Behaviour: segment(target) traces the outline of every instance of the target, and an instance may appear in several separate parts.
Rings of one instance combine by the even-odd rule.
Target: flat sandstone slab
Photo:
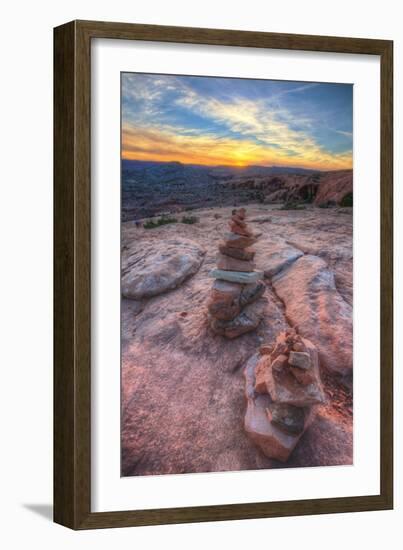
[[[230,271],[245,272],[251,272],[254,270],[255,266],[254,262],[245,260],[238,259],[223,255],[219,254],[217,262],[217,268],[220,270]]]
[[[323,259],[312,255],[306,255],[296,260],[287,270],[282,271],[272,279],[273,286],[279,297],[283,300],[287,317],[293,325],[297,325],[302,336],[312,341],[317,347],[321,363],[327,370],[344,375],[351,373],[353,366],[353,331],[352,306],[343,299],[336,286],[334,274]]]
[[[136,241],[129,247],[122,250],[122,278],[121,282],[122,294],[125,298],[136,299],[148,298],[176,288],[186,279],[197,272],[203,262],[205,250],[194,241],[178,237],[159,241],[153,241],[147,246],[146,242],[141,245]]]
[[[215,269],[210,272],[210,277],[226,281],[243,284],[254,283],[259,280],[263,279],[264,274],[261,272],[247,272],[227,271],[219,269]]]

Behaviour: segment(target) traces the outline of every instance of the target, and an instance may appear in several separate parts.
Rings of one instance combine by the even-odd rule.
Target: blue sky
[[[225,164],[242,166],[251,164],[296,166],[329,170],[352,167],[352,85],[225,78],[122,73],[122,157],[143,160],[177,161],[211,165]]]

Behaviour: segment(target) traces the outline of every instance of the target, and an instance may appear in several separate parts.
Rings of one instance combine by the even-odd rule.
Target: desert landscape
[[[121,168],[121,476],[137,476],[344,465],[353,465],[353,188],[352,123],[353,87],[349,84],[135,73],[122,73]]]
[[[134,296],[122,299],[122,475],[137,475],[202,472],[284,467],[345,465],[353,462],[352,429],[352,208],[341,206],[343,198],[334,182],[342,179],[346,196],[352,191],[352,171],[346,174],[320,175],[326,188],[317,190],[316,196],[325,197],[327,207],[300,201],[288,210],[282,202],[268,204],[251,202],[246,206],[248,225],[259,238],[254,246],[256,269],[264,273],[265,292],[262,319],[252,331],[231,340],[214,333],[209,325],[207,308],[212,282],[210,272],[216,266],[218,245],[227,231],[234,205],[193,209],[194,223],[173,222],[146,229],[147,220],[122,222],[122,284],[129,280],[137,290]],[[278,334],[292,327],[317,347],[326,401],[318,407],[317,416],[286,463],[267,457],[247,436],[244,427],[246,402],[244,369],[262,345],[274,342]],[[344,182],[347,174],[350,180],[349,185]]]

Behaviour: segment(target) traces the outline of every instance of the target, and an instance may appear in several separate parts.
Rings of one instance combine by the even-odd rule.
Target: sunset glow
[[[124,73],[122,77],[122,159],[162,161],[178,161],[184,163],[211,165],[260,165],[269,166],[276,165],[330,170],[352,168],[352,85],[234,79],[226,78],[151,75]]]

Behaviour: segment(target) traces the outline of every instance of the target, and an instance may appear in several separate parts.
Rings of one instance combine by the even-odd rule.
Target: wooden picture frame
[[[73,529],[102,528],[315,514],[391,509],[393,505],[393,376],[392,372],[393,324],[393,254],[393,209],[393,42],[384,40],[284,34],[85,21],[74,21],[58,27],[54,31],[54,358],[54,521]],[[380,56],[381,72],[381,363],[381,484],[379,495],[273,502],[92,513],[90,499],[91,460],[90,367],[91,342],[90,241],[91,201],[90,188],[90,116],[91,40],[95,38],[103,38],[279,49],[362,54]]]

